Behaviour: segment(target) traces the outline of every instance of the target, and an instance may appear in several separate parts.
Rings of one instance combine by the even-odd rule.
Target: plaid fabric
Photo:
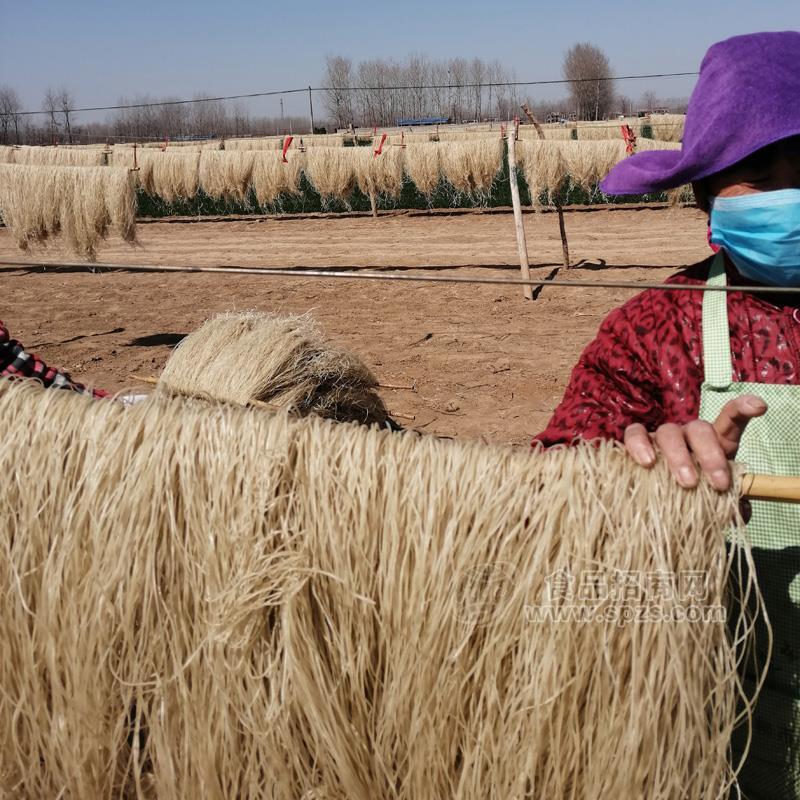
[[[752,501],[752,517],[747,526],[756,572],[773,633],[772,651],[767,677],[754,711],[752,740],[749,753],[740,777],[741,790],[749,800],[796,798],[800,796],[800,506],[787,503]],[[727,401],[750,392],[761,397],[769,404],[765,416],[749,421],[736,456],[752,472],[777,475],[800,475],[800,386],[735,380],[728,315],[729,298],[722,292],[707,292],[703,301],[703,340],[705,379],[701,389],[700,418],[713,422]],[[709,285],[726,285],[724,259],[720,253],[714,260],[708,281]],[[765,631],[759,631],[757,656],[760,663],[765,663],[770,648]],[[732,743],[734,755],[741,756],[746,744],[745,729],[739,728]],[[747,692],[753,692],[755,674],[749,671],[744,675]]]
[[[99,398],[107,396],[107,392],[100,389],[89,389],[82,384],[72,380],[68,373],[49,367],[39,358],[34,354],[26,351],[21,343],[11,338],[8,330],[0,320],[0,377],[32,378],[40,380],[45,387],[61,388],[75,391]]]

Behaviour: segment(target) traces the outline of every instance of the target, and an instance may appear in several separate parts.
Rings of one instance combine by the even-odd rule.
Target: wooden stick
[[[249,406],[260,407],[275,411],[281,410],[280,406],[263,401],[254,399],[249,401],[245,404]],[[129,376],[132,379],[145,384],[156,385],[159,383],[159,379],[151,376],[144,376],[131,373]]]
[[[516,153],[515,147],[517,130],[515,125],[510,125],[507,138],[508,150],[509,177],[518,250],[521,273],[522,280],[530,280],[530,273],[528,257],[517,178]],[[523,287],[523,298],[529,300],[533,299],[532,287],[528,284]]]
[[[402,385],[383,383],[378,383],[378,388],[383,388],[395,390],[407,390],[416,392],[417,388],[415,383],[411,385]]]
[[[274,411],[280,411],[283,407],[270,403],[254,399],[247,402],[247,406],[259,407]],[[132,379],[144,384],[155,385],[159,383],[159,379],[151,376],[144,376],[132,373],[128,376]],[[415,416],[393,411],[388,411],[390,416],[411,421],[415,420]]]
[[[156,385],[158,382],[158,378],[153,377],[143,376],[136,374],[131,373],[128,377],[141,383],[148,384]]]
[[[779,476],[748,473],[744,475],[741,484],[741,491],[742,497],[757,500],[772,500],[784,502],[800,503],[800,476]]]
[[[371,190],[369,193],[369,197],[371,209],[372,214],[373,218],[377,218],[378,214],[377,209],[376,197],[374,191]]]
[[[557,212],[559,224],[559,228],[562,245],[562,250],[563,262],[565,269],[570,269],[570,260],[568,244],[564,221],[563,208],[560,202],[557,198],[553,198],[553,202]],[[544,131],[536,118],[525,103],[520,107],[534,126],[540,139],[545,141],[546,137]]]

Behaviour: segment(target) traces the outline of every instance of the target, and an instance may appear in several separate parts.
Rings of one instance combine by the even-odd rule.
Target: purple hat
[[[715,44],[709,49],[701,65],[698,81],[689,101],[681,150],[648,151],[633,155],[617,164],[599,185],[605,194],[642,194],[664,190],[702,179],[729,167],[760,149],[785,138],[800,135],[800,32],[788,31],[737,36]]]

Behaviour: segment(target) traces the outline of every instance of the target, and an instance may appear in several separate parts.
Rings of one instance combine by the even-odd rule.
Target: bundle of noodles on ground
[[[261,401],[304,415],[313,414],[336,420],[383,424],[388,420],[388,413],[377,391],[377,381],[367,366],[356,356],[327,344],[320,331],[309,316],[281,316],[251,312],[223,314],[209,320],[182,341],[169,358],[160,377],[159,386],[170,393],[196,395],[239,404]]]
[[[207,196],[217,198],[244,201],[248,192],[254,165],[254,155],[252,151],[231,152],[215,150],[208,150],[200,152],[199,169],[199,185]]]
[[[267,205],[275,202],[283,195],[300,194],[300,182],[305,161],[305,154],[296,150],[289,150],[284,161],[281,151],[277,150],[253,151],[254,161],[251,180],[252,188],[260,205]]]
[[[68,247],[84,258],[94,260],[99,243],[112,231],[128,242],[134,242],[136,237],[135,219],[136,203],[132,177],[128,169],[111,167],[35,166],[12,164],[0,165],[0,215],[20,248],[26,251],[31,244],[44,244],[53,237],[61,236]]]
[[[725,535],[737,513],[737,494],[679,490],[663,464],[644,472],[612,442],[537,453],[404,434],[160,395],[133,407],[3,380],[0,384],[0,474],[15,476],[0,483],[0,793],[7,797],[307,798],[423,800],[505,798],[703,799],[725,796],[733,776],[727,747],[742,701],[735,648],[719,615],[700,621],[678,616],[685,598],[636,585],[634,593],[657,614],[643,624],[613,616],[631,590],[610,595],[600,587],[615,576],[702,574],[705,610],[725,603],[727,577],[750,564],[741,527]],[[753,621],[731,614],[741,646]],[[592,609],[589,621],[569,613]]]

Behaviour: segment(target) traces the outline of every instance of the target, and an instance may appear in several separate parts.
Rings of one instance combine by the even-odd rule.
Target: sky
[[[192,2],[139,0],[134,3],[87,1],[0,0],[0,84],[15,87],[26,109],[39,110],[46,88],[68,87],[80,106],[110,105],[122,98],[138,95],[190,97],[200,92],[225,95],[321,84],[326,54],[344,55],[356,60],[378,57],[401,59],[414,52],[434,58],[465,57],[497,58],[521,80],[559,79],[564,51],[576,41],[590,41],[608,54],[615,75],[695,71],[709,45],[728,36],[761,30],[800,29],[800,0],[671,0],[659,3],[646,0],[549,0],[481,0],[427,0],[392,0],[388,2],[244,2],[240,0],[196,0]],[[691,77],[619,83],[616,90],[635,99],[650,89],[662,97],[688,97],[695,80]],[[279,116],[278,98],[248,102],[252,113]],[[532,88],[527,92],[535,101],[565,96],[564,87]],[[285,113],[307,113],[307,97],[299,95],[285,97]]]

